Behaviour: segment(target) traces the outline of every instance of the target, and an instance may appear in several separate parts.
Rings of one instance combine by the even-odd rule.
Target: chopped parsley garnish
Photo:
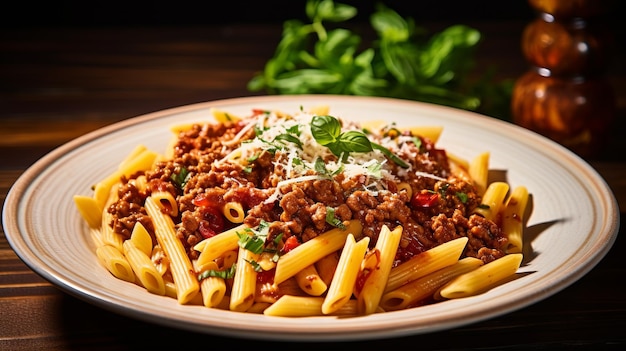
[[[224,279],[226,279],[233,278],[236,270],[236,264],[233,264],[230,268],[223,270],[208,270],[204,271],[197,276],[198,280],[200,281],[206,278],[211,277],[218,277]]]
[[[342,230],[346,228],[342,221],[339,219],[335,217],[335,210],[333,207],[327,206],[326,209],[326,222],[331,225],[338,228],[342,229]]]
[[[172,173],[170,177],[171,181],[172,180],[178,189],[183,190],[186,184],[190,178],[191,176],[187,168],[183,167],[181,167],[180,171],[177,173]]]
[[[239,238],[238,242],[239,246],[256,254],[262,253],[264,249],[265,240],[267,237],[269,230],[269,224],[262,220],[256,230],[251,228],[247,228],[240,232],[236,232]]]

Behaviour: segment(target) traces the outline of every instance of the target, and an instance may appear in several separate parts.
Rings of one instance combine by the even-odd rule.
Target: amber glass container
[[[531,66],[528,72],[517,80],[512,94],[512,115],[515,123],[544,135],[562,144],[583,157],[593,157],[603,149],[609,129],[615,114],[615,100],[612,88],[605,76],[605,69],[608,63],[611,43],[611,34],[603,22],[603,17],[611,6],[608,1],[598,0],[529,0],[529,4],[537,11],[537,18],[526,27],[522,35],[521,44],[522,52]]]

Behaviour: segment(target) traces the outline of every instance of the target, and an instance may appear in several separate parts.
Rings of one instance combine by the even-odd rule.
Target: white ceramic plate
[[[506,122],[468,112],[445,107],[394,99],[321,95],[315,96],[298,95],[239,98],[203,103],[166,110],[123,121],[85,135],[58,148],[39,160],[18,179],[8,194],[3,211],[4,228],[8,241],[22,260],[37,273],[67,292],[103,308],[139,319],[194,331],[241,337],[276,340],[360,340],[434,332],[477,322],[514,311],[546,298],[569,286],[593,268],[606,254],[615,240],[619,225],[618,207],[614,196],[605,182],[587,163],[566,149],[545,138]],[[253,108],[278,109],[288,112],[327,103],[333,115],[356,120],[375,119],[396,120],[400,126],[421,125],[440,125],[445,128],[437,145],[469,160],[483,151],[490,151],[490,168],[513,186],[526,185],[532,197],[532,208],[526,233],[525,257],[518,278],[480,295],[407,310],[350,318],[319,317],[307,318],[282,318],[179,305],[175,299],[153,295],[138,286],[116,279],[98,263],[86,225],[78,213],[72,199],[73,194],[91,194],[90,186],[112,172],[125,155],[141,143],[156,151],[163,152],[171,136],[169,125],[210,119],[209,108],[216,107],[243,116]]]

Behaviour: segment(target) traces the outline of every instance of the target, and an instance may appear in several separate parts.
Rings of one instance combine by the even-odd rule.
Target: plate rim
[[[264,331],[255,331],[247,329],[235,329],[211,330],[221,335],[260,339],[314,341],[321,337],[325,340],[363,340],[384,337],[395,337],[432,332],[471,324],[515,311],[544,299],[564,289],[582,277],[597,265],[611,248],[617,237],[620,217],[616,199],[606,182],[589,163],[561,145],[533,132],[504,121],[476,113],[444,106],[414,101],[390,98],[335,95],[268,95],[214,100],[179,106],[139,115],[100,128],[73,139],[54,149],[36,161],[23,172],[9,189],[3,207],[2,216],[5,235],[9,244],[21,260],[34,271],[69,294],[113,312],[149,322],[155,322],[152,315],[113,304],[99,295],[76,289],[76,284],[48,271],[42,267],[42,261],[28,254],[19,241],[22,235],[18,221],[15,203],[22,201],[21,197],[28,188],[30,183],[40,177],[45,169],[68,153],[79,148],[85,144],[103,137],[112,132],[131,127],[135,125],[185,112],[207,109],[212,106],[231,105],[256,102],[270,104],[277,101],[297,101],[304,104],[306,100],[316,100],[325,99],[331,107],[334,100],[371,100],[383,103],[402,103],[414,105],[419,111],[428,110],[458,114],[473,115],[477,121],[488,120],[490,124],[505,128],[512,128],[528,137],[546,144],[561,156],[583,167],[589,177],[597,181],[592,184],[603,193],[608,206],[610,223],[607,224],[603,242],[596,243],[599,249],[596,253],[585,259],[587,265],[578,267],[574,272],[543,292],[536,292],[537,297],[512,304],[496,313],[485,313],[451,323],[443,321],[438,324],[416,330],[410,326],[403,329],[389,330],[348,335],[344,331],[334,334],[324,330],[325,335],[298,332],[280,336],[268,334]],[[206,333],[206,326],[183,322],[166,317],[156,323],[176,328]]]

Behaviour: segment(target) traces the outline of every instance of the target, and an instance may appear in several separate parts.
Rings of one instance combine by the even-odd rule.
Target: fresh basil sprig
[[[363,38],[351,30],[338,27],[358,14],[356,7],[329,0],[307,0],[306,13],[309,23],[298,20],[284,21],[282,36],[273,56],[266,63],[263,71],[258,73],[249,81],[247,86],[250,91],[265,91],[271,94],[335,94],[391,97],[429,102],[470,110],[478,110],[482,107],[496,107],[503,104],[488,99],[508,100],[509,85],[496,88],[508,91],[499,94],[485,91],[484,86],[495,87],[493,82],[472,82],[469,78],[474,65],[473,53],[481,38],[480,32],[466,25],[453,25],[433,34],[429,37],[426,29],[418,27],[410,17],[405,18],[381,3],[369,19],[375,35],[370,45],[362,42]]]
[[[364,153],[373,151],[375,149],[380,151],[398,165],[403,168],[409,168],[408,164],[394,154],[388,149],[381,145],[370,141],[363,131],[351,130],[342,132],[339,120],[332,116],[328,115],[321,116],[317,115],[312,117],[311,126],[311,132],[316,141],[321,145],[325,146],[337,157],[346,157],[353,152]]]

